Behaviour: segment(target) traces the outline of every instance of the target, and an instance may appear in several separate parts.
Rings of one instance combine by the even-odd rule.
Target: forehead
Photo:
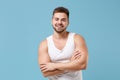
[[[54,13],[53,17],[56,18],[67,18],[67,15],[64,13]]]

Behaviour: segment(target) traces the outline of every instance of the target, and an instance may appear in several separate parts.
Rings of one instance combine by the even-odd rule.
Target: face
[[[52,25],[54,29],[57,33],[62,33],[62,32],[66,31],[67,25],[68,27],[69,21],[67,15],[64,13],[55,13],[53,16],[52,21]]]

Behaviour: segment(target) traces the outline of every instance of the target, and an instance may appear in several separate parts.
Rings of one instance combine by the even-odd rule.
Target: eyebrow
[[[59,18],[57,17],[52,17],[55,18]],[[67,19],[65,18],[60,18],[63,19]]]

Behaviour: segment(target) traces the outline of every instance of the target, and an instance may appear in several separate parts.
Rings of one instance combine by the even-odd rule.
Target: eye
[[[62,21],[65,22],[66,22],[66,18],[63,18]]]
[[[60,19],[56,18],[55,17],[55,21],[58,21]]]

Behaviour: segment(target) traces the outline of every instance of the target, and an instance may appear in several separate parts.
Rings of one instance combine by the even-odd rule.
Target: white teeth
[[[61,26],[56,26],[59,27],[63,27]]]
[[[61,27],[63,26],[57,25],[57,27]]]
[[[63,26],[57,26],[55,27],[61,28]]]
[[[61,25],[55,25],[56,27],[60,28],[64,27]]]

